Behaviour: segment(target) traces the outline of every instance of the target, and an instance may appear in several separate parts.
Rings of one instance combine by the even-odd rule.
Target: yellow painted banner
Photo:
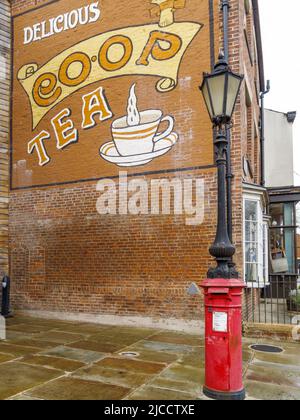
[[[29,98],[32,111],[32,124],[34,130],[46,114],[64,99],[80,89],[95,82],[127,75],[148,75],[161,77],[156,87],[158,91],[163,92],[171,91],[176,87],[178,79],[178,73],[183,55],[194,38],[202,28],[202,24],[190,22],[183,22],[173,24],[164,29],[155,24],[124,28],[98,35],[79,43],[61,53],[40,68],[35,64],[26,64],[18,71],[18,78]]]

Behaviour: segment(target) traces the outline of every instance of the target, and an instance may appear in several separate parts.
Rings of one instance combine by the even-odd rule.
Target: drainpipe
[[[270,91],[270,82],[268,79],[267,83],[267,87],[265,91],[261,92],[260,96],[261,104],[261,184],[264,188],[265,186],[265,108],[264,103],[265,95],[269,93]]]
[[[229,0],[221,0],[221,8],[223,12],[223,37],[224,39],[223,43],[224,53],[224,57],[226,62],[229,62],[229,53],[228,34],[228,29],[229,11],[230,7]]]
[[[227,186],[227,221],[228,235],[231,242],[233,241],[233,233],[232,210],[232,181],[234,177],[232,173],[231,154],[231,138],[230,127],[226,127],[226,135],[228,143],[227,154],[226,182]],[[223,14],[223,40],[224,56],[225,60],[229,63],[229,40],[228,33],[229,11],[230,7],[229,0],[221,0],[221,7]]]

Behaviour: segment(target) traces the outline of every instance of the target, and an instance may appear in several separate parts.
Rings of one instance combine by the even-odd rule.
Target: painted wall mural
[[[178,139],[177,133],[173,132],[174,124],[174,118],[170,116],[163,116],[162,110],[147,110],[140,113],[137,107],[137,98],[135,92],[135,84],[131,88],[128,103],[127,116],[116,119],[112,124],[112,135],[113,141],[106,143],[101,147],[100,154],[102,158],[121,167],[131,167],[145,165],[149,163],[154,159],[164,155],[169,152],[176,143]],[[160,125],[163,121],[167,121],[169,125],[167,129],[157,134]]]
[[[82,0],[59,0],[14,17],[13,23],[14,41],[14,57],[12,135],[12,189],[68,183],[117,175],[118,168],[125,167],[134,172],[137,167],[145,167],[145,172],[154,172],[212,164],[211,129],[198,88],[204,71],[209,71],[212,63],[213,24],[217,25],[211,10],[219,2],[210,0],[130,0],[130,14],[127,0],[104,0],[88,4]]]

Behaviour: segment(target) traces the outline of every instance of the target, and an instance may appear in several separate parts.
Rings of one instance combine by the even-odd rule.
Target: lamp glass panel
[[[234,108],[239,91],[240,84],[241,82],[240,78],[237,77],[230,74],[228,76],[228,87],[227,98],[226,115],[230,117],[232,117],[233,111],[234,113]]]
[[[208,82],[211,95],[214,112],[215,116],[223,116],[224,101],[225,79],[225,74],[220,74],[212,77],[208,79]]]
[[[214,115],[213,114],[213,108],[212,110],[211,102],[208,89],[207,82],[208,81],[206,81],[203,86],[202,89],[203,96],[206,103],[207,108],[210,115],[211,120],[213,120]]]

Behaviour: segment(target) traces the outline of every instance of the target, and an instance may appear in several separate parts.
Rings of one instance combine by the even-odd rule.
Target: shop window
[[[271,228],[271,250],[272,268],[274,274],[281,273],[295,273],[296,267],[296,232],[295,207],[294,203],[279,203],[270,205],[270,214],[272,219]]]
[[[245,280],[248,287],[264,287],[268,282],[268,225],[263,220],[263,214],[260,197],[249,197],[244,197],[244,251],[245,273]]]

